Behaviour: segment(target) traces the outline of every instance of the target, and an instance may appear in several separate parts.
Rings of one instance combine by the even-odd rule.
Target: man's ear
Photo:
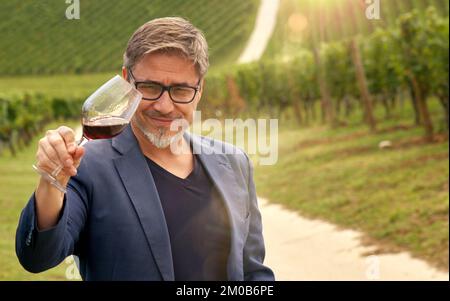
[[[122,68],[122,76],[124,79],[128,81],[128,78],[127,69],[124,65]]]
[[[198,94],[197,98],[199,102],[201,98],[204,90],[205,81],[204,77],[200,82],[199,87],[200,85],[200,87],[197,93]]]
[[[200,89],[199,91],[202,95],[204,87],[205,83],[205,78],[203,78],[200,83]]]
[[[204,89],[205,80],[204,78],[200,81],[199,85],[200,87],[197,93],[197,96],[194,98],[196,98],[195,103],[196,101],[195,107],[197,106],[201,99]]]

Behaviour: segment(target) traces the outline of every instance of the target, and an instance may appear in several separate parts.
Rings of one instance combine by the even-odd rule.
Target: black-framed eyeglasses
[[[185,85],[179,85],[165,86],[160,83],[152,81],[137,81],[132,73],[130,68],[128,68],[128,73],[131,77],[135,85],[136,89],[142,93],[143,95],[142,99],[147,100],[153,101],[157,101],[162,95],[167,90],[172,101],[176,103],[186,104],[193,101],[200,87],[200,83],[201,79],[199,79],[196,87]]]

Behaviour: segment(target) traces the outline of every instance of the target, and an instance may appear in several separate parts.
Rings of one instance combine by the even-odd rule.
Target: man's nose
[[[169,95],[168,91],[164,91],[164,92],[154,105],[154,109],[158,111],[163,114],[167,114],[173,111],[174,107],[174,105]]]

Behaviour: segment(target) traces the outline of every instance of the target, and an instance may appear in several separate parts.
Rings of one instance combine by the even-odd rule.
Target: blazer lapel
[[[236,182],[234,172],[228,160],[224,154],[218,153],[213,153],[213,148],[206,143],[203,143],[201,137],[187,133],[183,134],[187,141],[191,143],[193,150],[197,153],[198,157],[202,163],[211,179],[219,195],[222,199],[227,210],[230,221],[231,233],[231,241],[230,252],[227,265],[228,280],[239,280],[243,279],[242,270],[242,264],[243,257],[242,252],[244,244],[244,238],[240,231],[240,225],[244,224],[244,219],[246,211],[245,204],[240,201],[239,192],[239,186]]]
[[[136,211],[150,248],[153,254],[163,279],[166,280],[174,280],[174,273],[170,243],[170,239],[164,214],[156,187],[148,165],[130,126],[128,126],[123,133],[116,137],[112,141],[112,146],[122,155],[114,159],[114,163],[129,196]]]

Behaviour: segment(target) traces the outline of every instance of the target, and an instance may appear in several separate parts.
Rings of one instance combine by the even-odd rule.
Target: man
[[[65,164],[57,180],[68,188],[65,195],[42,178],[22,213],[16,235],[16,253],[23,267],[31,272],[40,272],[56,266],[72,253],[80,258],[80,272],[84,280],[275,280],[272,271],[263,265],[264,247],[260,214],[258,210],[251,163],[245,153],[228,144],[185,133],[183,128],[175,130],[170,127],[173,121],[185,120],[190,124],[203,91],[204,79],[208,66],[207,44],[201,32],[186,20],[179,18],[162,18],[150,21],[139,28],[130,39],[124,57],[123,76],[142,93],[143,98],[128,128],[112,139],[94,140],[87,143],[85,147],[76,146],[73,129],[63,126],[49,132],[40,140],[37,152],[38,167],[50,172],[61,164]],[[205,149],[204,153],[196,154],[195,149]],[[178,152],[171,151],[174,144]]]

